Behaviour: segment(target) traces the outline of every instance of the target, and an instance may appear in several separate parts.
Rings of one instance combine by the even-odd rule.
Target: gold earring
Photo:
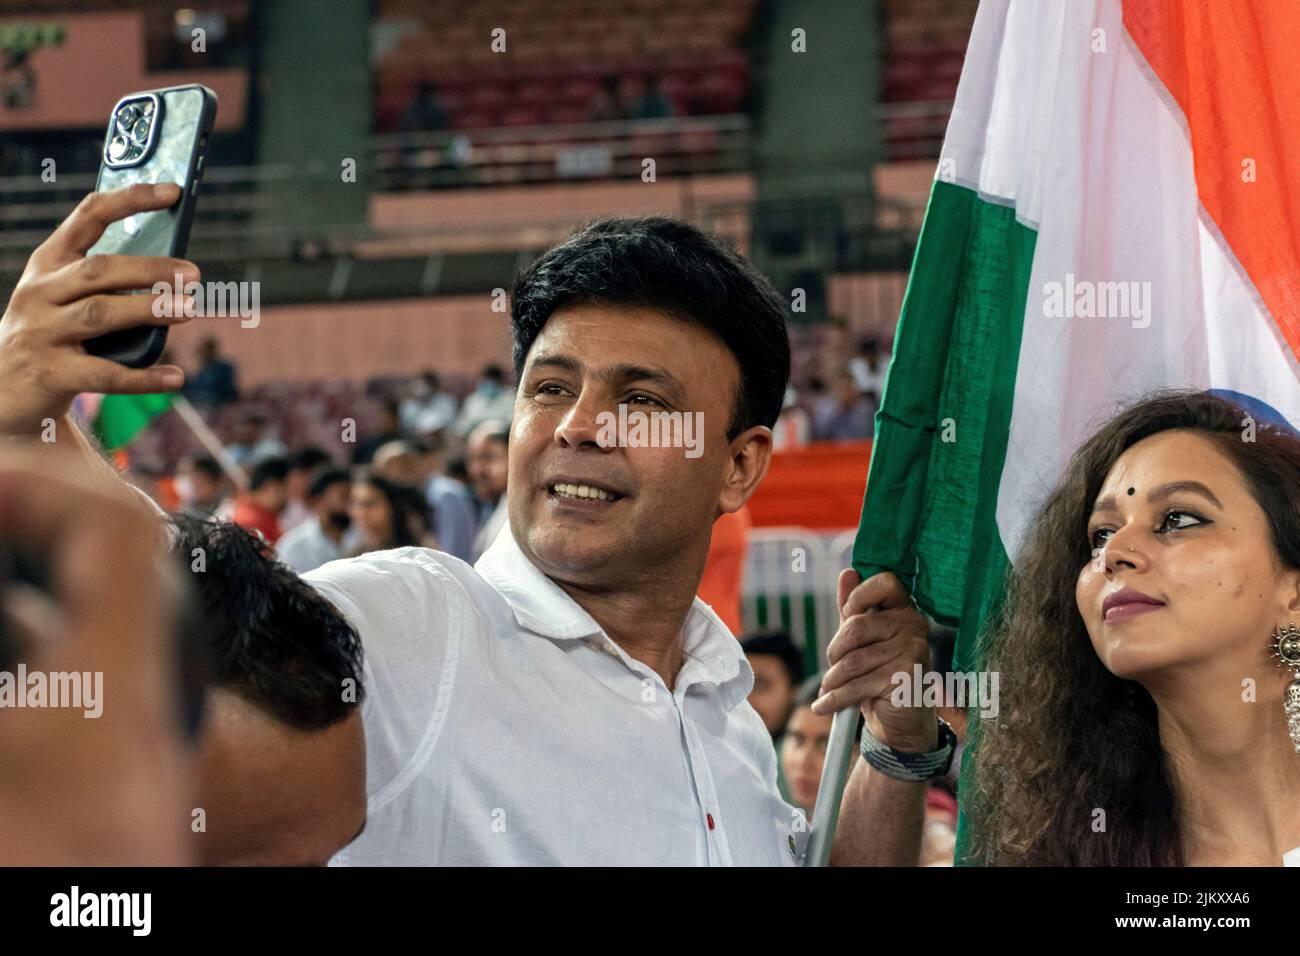
[[[1300,628],[1292,621],[1287,627],[1279,626],[1273,635],[1272,656],[1282,668],[1292,670],[1294,679],[1289,682],[1284,691],[1284,710],[1287,717],[1289,734],[1297,753],[1300,754]]]

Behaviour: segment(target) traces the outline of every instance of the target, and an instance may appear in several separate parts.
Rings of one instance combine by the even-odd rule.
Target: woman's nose
[[[1143,528],[1135,524],[1127,525],[1112,533],[1102,550],[1105,570],[1112,573],[1122,567],[1141,569],[1145,568],[1149,562],[1148,546],[1149,540]]]

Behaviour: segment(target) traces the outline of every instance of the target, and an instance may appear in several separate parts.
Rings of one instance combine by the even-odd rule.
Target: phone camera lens
[[[135,106],[129,105],[122,108],[118,114],[117,127],[124,132],[129,131],[139,116],[139,111]]]
[[[115,135],[111,140],[108,149],[108,156],[111,161],[118,162],[126,158],[129,150],[129,146],[126,138],[120,135]]]
[[[145,100],[140,103],[139,109],[142,116],[148,117],[153,115],[154,109],[154,103],[150,100]]]
[[[131,137],[138,142],[142,142],[146,141],[150,130],[150,120],[146,117],[141,117],[135,123],[131,131]]]

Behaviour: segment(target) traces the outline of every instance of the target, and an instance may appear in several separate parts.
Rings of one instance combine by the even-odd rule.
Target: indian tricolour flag
[[[876,433],[855,565],[863,574],[889,568],[905,578],[922,610],[960,629],[957,667],[978,670],[976,635],[995,603],[1030,520],[1081,440],[1122,405],[1160,386],[1219,389],[1259,417],[1300,425],[1300,52],[1300,11],[1293,2],[1164,0],[982,0],[976,19],[900,318]]]

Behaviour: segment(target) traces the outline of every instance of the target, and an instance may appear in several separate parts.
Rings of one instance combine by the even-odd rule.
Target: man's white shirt
[[[330,861],[337,865],[790,865],[802,861],[809,835],[803,813],[783,801],[777,788],[775,751],[761,719],[746,700],[754,677],[733,635],[698,597],[683,627],[686,658],[671,692],[652,669],[623,652],[582,608],[523,555],[507,525],[474,567],[441,552],[409,547],[330,563],[303,577],[340,608],[360,634],[365,656],[364,726],[367,750],[368,819],[362,835]]]

